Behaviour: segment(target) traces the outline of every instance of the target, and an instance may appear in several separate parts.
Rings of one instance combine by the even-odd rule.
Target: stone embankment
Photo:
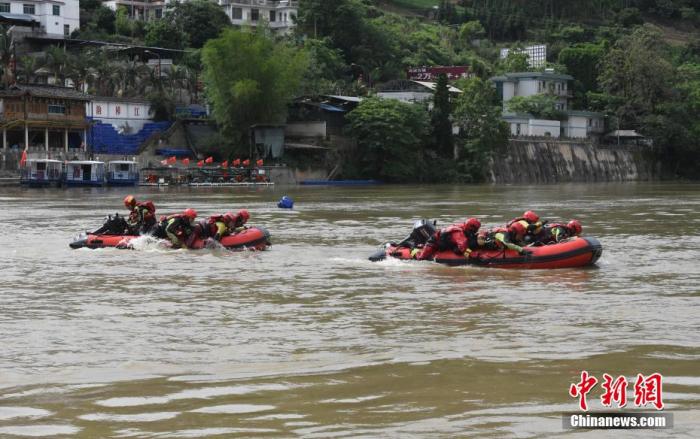
[[[642,149],[618,146],[598,145],[590,143],[560,140],[531,140],[511,139],[506,150],[497,154],[491,163],[486,179],[494,183],[547,183],[570,182],[601,182],[647,180],[653,179],[656,174],[653,162],[646,157]]]

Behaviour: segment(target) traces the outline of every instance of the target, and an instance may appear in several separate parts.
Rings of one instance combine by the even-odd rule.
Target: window
[[[31,4],[23,4],[23,10],[24,14],[34,15],[35,13],[35,5]]]
[[[163,10],[161,8],[157,8],[156,10],[155,8],[155,18],[159,19],[162,18],[163,14]]]
[[[139,107],[135,107],[134,110],[134,114],[135,116],[139,116],[139,109],[140,111]]]
[[[95,112],[97,115],[101,115],[102,113],[102,109],[101,105],[96,105],[95,108]]]
[[[65,114],[65,106],[63,105],[50,104],[49,106],[48,104],[48,113],[51,114]]]
[[[58,5],[53,5],[52,8],[52,12],[54,16],[60,16],[60,6]]]
[[[250,17],[251,21],[258,21],[259,19],[259,10],[257,9],[251,9],[251,12]]]
[[[70,29],[69,25],[65,24],[67,25],[64,25],[64,36],[69,36],[70,34]]]
[[[242,19],[242,8],[234,8],[236,7],[232,8],[232,19],[238,19],[238,20]]]
[[[121,109],[120,105],[117,105],[115,108],[115,113],[116,115],[120,115],[121,113]]]
[[[271,22],[275,22],[276,14],[276,12],[274,11],[269,11],[269,21]]]
[[[10,11],[10,3],[0,3],[0,13],[9,13]]]

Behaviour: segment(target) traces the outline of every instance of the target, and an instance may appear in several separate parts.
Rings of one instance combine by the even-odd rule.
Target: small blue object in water
[[[281,199],[278,203],[278,207],[280,208],[291,209],[293,208],[294,202],[292,199],[285,195]]]

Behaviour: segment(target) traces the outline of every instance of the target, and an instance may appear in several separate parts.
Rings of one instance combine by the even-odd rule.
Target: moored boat
[[[105,182],[105,163],[100,161],[70,161],[66,163],[63,183],[68,186],[104,186]]]
[[[138,163],[134,161],[124,160],[118,160],[114,161],[109,161],[107,165],[107,184],[111,186],[135,186],[139,181]]]
[[[32,187],[36,187],[59,186],[61,182],[63,167],[62,161],[47,159],[28,159],[21,169],[20,184]]]

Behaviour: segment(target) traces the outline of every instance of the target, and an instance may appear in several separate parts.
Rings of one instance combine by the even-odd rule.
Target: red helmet
[[[241,209],[243,210],[238,211],[237,216],[242,219],[242,223],[244,224],[249,220],[250,216],[249,212],[245,209]]]
[[[197,213],[195,209],[189,208],[184,211],[183,216],[187,218],[191,221],[195,219],[197,217]]]
[[[522,223],[518,221],[519,222],[515,222],[508,227],[508,231],[509,233],[513,233],[520,236],[524,235],[528,232],[526,228]]]
[[[132,209],[136,204],[136,200],[134,196],[132,195],[127,195],[124,199],[124,204],[128,209]]]
[[[523,217],[526,220],[530,223],[535,223],[539,221],[539,216],[534,212],[530,210],[524,212]]]
[[[567,228],[576,236],[580,236],[582,232],[582,228],[581,223],[577,220],[572,220],[567,224]]]
[[[480,221],[476,218],[471,218],[467,219],[463,226],[464,231],[469,231],[476,232],[481,226],[481,225]]]

